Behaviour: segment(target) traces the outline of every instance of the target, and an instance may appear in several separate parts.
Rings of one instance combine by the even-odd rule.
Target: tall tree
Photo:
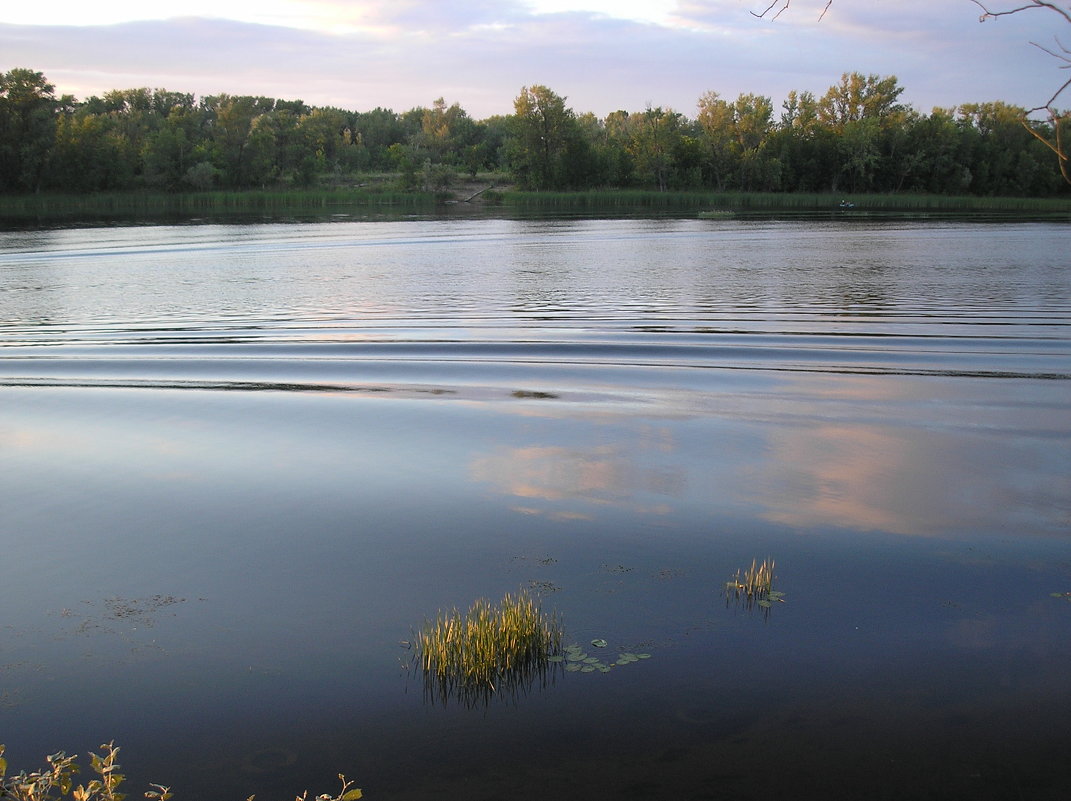
[[[707,164],[718,190],[724,189],[728,177],[733,167],[733,107],[715,91],[707,91],[698,100],[698,122],[703,135],[703,139],[708,159]]]
[[[638,174],[645,177],[661,191],[666,191],[676,166],[675,156],[682,137],[683,118],[679,113],[659,108],[648,108],[640,114],[631,115],[631,134],[626,151],[632,156]]]
[[[839,83],[831,87],[819,101],[817,109],[819,121],[840,134],[848,124],[866,119],[875,121],[883,126],[897,121],[896,115],[905,109],[896,102],[903,91],[895,76],[881,77],[873,74],[865,76],[857,72],[843,73]]]
[[[512,169],[521,186],[534,189],[558,189],[568,187],[571,177],[566,168],[570,147],[576,146],[577,128],[574,112],[565,105],[565,98],[558,95],[545,86],[535,85],[523,88],[514,102],[513,130],[507,146]]]
[[[49,153],[54,143],[59,104],[54,95],[55,87],[46,80],[42,73],[23,68],[18,68],[0,74],[0,190],[39,190],[46,170]]]

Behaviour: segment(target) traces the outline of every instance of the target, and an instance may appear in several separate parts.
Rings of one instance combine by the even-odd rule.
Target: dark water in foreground
[[[140,227],[0,233],[0,740],[13,767],[32,767],[53,750],[82,753],[115,738],[134,798],[152,781],[173,785],[177,799],[279,799],[332,790],[339,771],[357,779],[368,799],[720,798],[1065,799],[1071,791],[1066,728],[1071,710],[1071,603],[1052,594],[1071,591],[1071,225],[475,220],[281,225]],[[652,657],[602,674],[565,673],[481,709],[427,702],[400,643],[436,611],[528,588],[564,618],[568,641],[608,640],[607,653],[642,650]],[[721,588],[735,569],[772,556],[785,600],[764,615],[727,605]]]

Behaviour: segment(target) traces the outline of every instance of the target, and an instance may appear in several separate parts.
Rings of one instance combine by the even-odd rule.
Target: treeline
[[[218,95],[196,98],[193,94],[145,88],[117,90],[81,101],[58,96],[43,74],[24,68],[0,74],[0,192],[152,190],[163,191],[310,187],[379,172],[397,174],[405,188],[442,189],[459,173],[500,172],[525,189],[555,190],[609,187],[679,190],[814,192],[915,192],[962,195],[1045,196],[1069,192],[1051,150],[1022,124],[1024,109],[1000,102],[970,104],[923,114],[898,101],[903,91],[896,78],[847,73],[822,96],[792,91],[776,114],[771,98],[747,93],[731,100],[709,91],[699,99],[695,118],[664,108],[614,112],[603,118],[571,110],[563,98],[544,86],[524,87],[514,102],[514,114],[474,120],[458,105],[443,101],[399,113],[383,108],[360,112],[263,97]],[[1039,123],[1034,131],[1051,140],[1055,132]]]

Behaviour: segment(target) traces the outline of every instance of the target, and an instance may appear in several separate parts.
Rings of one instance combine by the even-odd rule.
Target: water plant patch
[[[562,664],[565,671],[572,673],[609,673],[613,668],[650,658],[652,654],[644,653],[620,652],[614,660],[606,660],[591,655],[579,644],[574,643],[565,647],[561,653],[548,657],[548,661]],[[604,639],[598,638],[591,641],[591,645],[597,648],[607,648],[608,642]]]

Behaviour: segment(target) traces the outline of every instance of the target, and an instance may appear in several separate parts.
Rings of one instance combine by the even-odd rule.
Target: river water
[[[80,754],[115,739],[133,797],[157,781],[183,799],[278,798],[332,791],[342,771],[373,799],[716,798],[1064,799],[1071,785],[1065,742],[1071,701],[1071,317],[1071,225],[1055,223],[728,220],[414,219],[368,222],[154,225],[0,232],[0,739],[12,768],[33,768],[56,749]],[[438,612],[526,590],[562,618],[566,638],[598,657],[644,652],[649,658],[590,673],[558,671],[475,704],[429,695],[411,665],[413,633]],[[725,598],[725,581],[753,560],[773,559],[782,603],[752,608]]]

